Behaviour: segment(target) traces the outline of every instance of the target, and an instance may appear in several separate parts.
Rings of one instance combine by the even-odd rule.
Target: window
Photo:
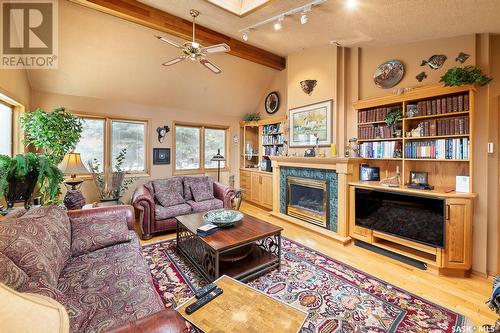
[[[107,170],[113,167],[113,171],[116,171],[114,167],[116,162],[116,158],[123,148],[126,148],[126,152],[125,159],[122,166],[122,170],[130,171],[136,173],[147,173],[147,157],[148,145],[147,138],[148,122],[140,120],[126,120],[103,117],[92,117],[83,115],[81,116],[84,121],[81,138],[75,150],[81,154],[83,163],[87,166],[89,161],[97,160],[100,166],[100,171]]]
[[[212,126],[178,123],[174,123],[175,143],[175,170],[182,172],[202,172],[206,170],[218,168],[217,162],[211,161],[212,157],[217,154],[219,150],[221,155],[227,158],[227,143],[228,127]],[[226,168],[227,164],[224,161],[220,163],[221,168]]]
[[[11,107],[4,104],[0,102],[0,154],[5,155],[12,156],[13,152],[13,120],[13,111]]]

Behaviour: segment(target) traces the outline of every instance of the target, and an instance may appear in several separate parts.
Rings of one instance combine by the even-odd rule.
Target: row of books
[[[263,145],[278,144],[283,144],[284,140],[284,136],[281,134],[279,135],[263,135],[262,138],[262,143]]]
[[[426,100],[420,101],[416,104],[411,104],[407,105],[407,109],[406,116],[409,117],[442,114],[454,112],[458,112],[469,111],[469,94],[462,94],[461,95],[457,95]]]
[[[280,123],[278,124],[274,124],[264,125],[263,128],[263,133],[264,135],[273,134],[279,134],[283,133],[282,124]]]
[[[371,109],[366,110],[362,110],[358,112],[358,123],[363,123],[380,121],[384,121],[385,118],[387,114],[395,109],[401,109],[401,107],[397,106],[394,106],[390,107],[382,107]]]
[[[262,154],[265,156],[276,156],[281,155],[282,152],[284,148],[282,147],[284,146],[263,146],[262,149]]]
[[[412,137],[425,136],[432,136],[455,135],[462,135],[469,134],[469,117],[455,117],[457,118],[437,119],[439,120],[433,119],[434,120],[420,122],[417,127],[417,128],[411,131]]]
[[[413,142],[405,144],[405,150],[404,154],[405,158],[440,159],[466,160],[469,159],[469,139],[465,138],[461,138],[459,139],[442,139],[426,141]]]
[[[391,138],[391,129],[386,125],[362,125],[358,127],[358,138],[361,140],[367,139],[386,138]]]
[[[391,158],[395,157],[395,152],[399,151],[400,153],[403,144],[399,141],[387,141],[385,142],[366,142],[359,145],[359,157],[368,158]]]

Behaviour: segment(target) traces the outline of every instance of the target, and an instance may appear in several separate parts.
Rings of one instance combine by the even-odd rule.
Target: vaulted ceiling
[[[346,0],[329,0],[312,11],[309,22],[301,27],[298,14],[284,21],[282,30],[275,32],[271,23],[250,33],[248,43],[284,56],[305,49],[327,45],[332,40],[344,41],[351,46],[357,40],[363,41],[356,46],[377,46],[404,43],[485,32],[500,33],[500,0],[356,0],[358,5],[356,10],[349,11],[345,6]],[[294,8],[311,2],[311,0],[274,0],[245,16],[240,18],[204,0],[139,0],[140,2],[176,15],[189,19],[189,8],[196,8],[202,13],[198,20],[200,24],[233,37],[241,37],[239,30]]]
[[[255,111],[259,102],[277,71],[258,64],[225,54],[210,55],[210,59],[224,70],[222,74],[214,74],[200,64],[187,61],[168,67],[160,66],[164,62],[178,56],[180,51],[158,40],[155,36],[159,32],[67,1],[60,1],[59,6],[59,67],[55,70],[29,70],[29,77],[32,88],[37,91],[46,91],[61,94],[92,97],[168,107],[197,112],[232,115],[239,117],[245,113]],[[182,41],[172,37],[173,41]]]

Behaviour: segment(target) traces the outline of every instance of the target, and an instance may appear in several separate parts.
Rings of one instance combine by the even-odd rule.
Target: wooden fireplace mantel
[[[315,232],[329,237],[343,244],[348,244],[351,240],[348,228],[348,214],[349,182],[359,179],[359,164],[364,160],[359,158],[331,157],[311,157],[277,156],[270,158],[272,162],[273,172],[273,208],[272,215]],[[335,170],[338,176],[337,225],[337,232],[326,229],[287,215],[280,212],[280,167],[307,168],[329,170]]]

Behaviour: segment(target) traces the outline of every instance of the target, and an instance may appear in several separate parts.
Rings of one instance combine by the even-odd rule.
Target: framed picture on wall
[[[316,142],[321,146],[330,145],[332,136],[332,100],[326,101],[297,108],[289,110],[289,133],[290,131],[289,144],[290,147],[306,147],[315,146]]]
[[[170,163],[170,148],[153,148],[153,164],[156,165],[169,165]]]

